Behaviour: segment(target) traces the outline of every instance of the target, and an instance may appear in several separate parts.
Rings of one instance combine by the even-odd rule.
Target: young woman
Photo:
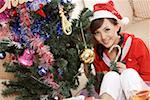
[[[135,37],[134,35],[126,33],[122,33],[120,32],[121,28],[121,24],[126,24],[128,20],[120,15],[114,7],[114,5],[112,1],[108,0],[102,0],[101,3],[95,4],[94,7],[94,11],[93,16],[91,19],[91,23],[90,28],[91,32],[93,35],[95,42],[94,50],[95,54],[94,66],[97,74],[102,72],[106,73],[102,81],[101,87],[97,89],[100,90],[100,97],[106,100],[124,100],[122,99],[128,100],[136,93],[140,91],[147,90],[149,90],[148,84],[150,81],[150,54],[147,47],[141,39]],[[115,45],[119,45],[121,48],[121,54],[117,62],[116,66],[119,72],[119,74],[113,71],[112,72],[110,67],[111,65],[111,61],[114,61],[118,53],[118,49],[116,48],[111,51],[113,52],[108,52],[110,48]]]

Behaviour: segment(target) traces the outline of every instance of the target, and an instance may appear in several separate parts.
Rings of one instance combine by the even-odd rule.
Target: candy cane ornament
[[[112,52],[113,49],[116,48],[118,49],[118,53],[114,61],[115,62],[117,62],[119,57],[121,53],[121,47],[118,45],[113,45],[109,50],[108,52],[110,52],[108,53]]]

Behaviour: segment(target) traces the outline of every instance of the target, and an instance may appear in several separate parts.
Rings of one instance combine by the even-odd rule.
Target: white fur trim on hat
[[[92,21],[96,19],[103,18],[113,18],[117,20],[119,24],[123,25],[127,25],[129,22],[129,18],[127,17],[123,17],[121,20],[116,17],[115,15],[108,11],[104,10],[102,10],[94,12],[93,16],[91,18],[90,16],[90,21]]]
[[[101,18],[113,18],[117,20],[118,20],[118,18],[110,12],[105,10],[102,10],[94,12],[93,16],[90,18],[90,21]]]
[[[106,3],[110,1],[111,0],[95,0],[97,4],[98,3]]]

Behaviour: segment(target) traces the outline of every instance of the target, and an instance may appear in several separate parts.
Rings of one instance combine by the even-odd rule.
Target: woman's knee
[[[108,97],[110,96],[112,99],[108,99],[105,100],[112,100],[113,99],[116,100],[116,97],[117,99],[119,95],[121,90],[120,77],[120,75],[116,72],[111,71],[107,73],[106,73],[103,79],[100,90],[100,94],[99,95],[103,97],[107,96],[106,94],[109,94]],[[104,96],[102,95],[104,94],[106,95]]]
[[[122,72],[120,77],[121,79],[120,78],[121,82],[122,88],[127,98],[128,100],[130,96],[131,97],[135,92],[135,91],[139,91],[143,89],[143,86],[145,86],[145,83],[144,82],[136,70],[129,68],[131,69],[127,69]]]
[[[131,75],[135,74],[138,75],[137,71],[135,69],[129,68],[125,70],[121,73],[122,77],[124,75]]]
[[[122,72],[120,78],[121,76],[121,80],[125,80],[132,79],[130,80],[140,78],[140,76],[137,71],[131,68],[127,69]]]
[[[102,83],[103,84],[111,83],[112,85],[115,81],[115,83],[120,83],[120,76],[117,72],[111,71],[109,72],[107,72],[104,76]]]
[[[142,79],[141,78],[137,71],[131,68],[125,70],[121,73],[120,78],[122,86],[123,85],[125,85],[128,83],[135,83],[137,80],[138,82]],[[125,84],[125,83],[126,83],[126,84]]]
[[[120,76],[117,72],[111,71],[109,72],[107,72],[104,77],[107,78],[112,78],[115,79],[113,78],[118,79],[120,78]]]

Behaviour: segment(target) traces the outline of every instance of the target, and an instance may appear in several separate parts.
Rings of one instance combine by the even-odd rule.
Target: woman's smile
[[[96,30],[94,36],[96,40],[107,48],[109,48],[114,44],[117,39],[117,33],[118,29],[117,25],[113,25],[109,20],[105,19],[104,20],[104,21],[101,27]]]
[[[103,44],[107,45],[110,41],[110,39],[104,39],[106,40],[102,40]]]
[[[102,44],[107,48],[111,47],[112,44],[111,39],[106,39],[108,40],[102,40]]]

